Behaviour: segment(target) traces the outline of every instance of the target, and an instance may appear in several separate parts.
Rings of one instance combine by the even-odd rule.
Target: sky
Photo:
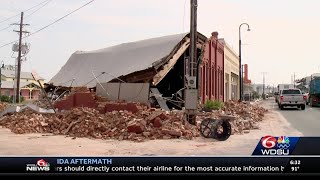
[[[243,43],[242,52],[243,63],[249,64],[249,78],[255,83],[263,83],[263,72],[266,72],[266,83],[272,85],[283,83],[290,83],[294,72],[298,79],[320,71],[320,62],[317,56],[320,49],[320,10],[320,0],[270,0],[266,1],[246,0],[198,0],[198,31],[210,38],[211,32],[219,31],[219,38],[224,38],[234,51],[238,53],[239,25],[244,22],[250,25],[251,31],[247,32],[244,26],[241,31],[241,35]],[[25,39],[24,42],[30,43],[30,51],[27,56],[27,60],[22,63],[22,71],[30,71],[34,70],[48,81],[56,74],[74,52],[79,50],[86,51],[105,48],[113,45],[155,37],[181,33],[189,31],[190,13],[190,0],[95,0],[94,2],[42,31]],[[24,29],[32,33],[90,1],[88,0],[53,0],[30,16],[35,9],[25,12],[25,23],[31,24]],[[45,0],[0,0],[0,22],[32,7]],[[0,23],[0,46],[7,43],[18,39],[18,34],[12,30],[18,30],[18,26],[11,26],[5,30],[10,24],[19,22],[20,17],[16,16],[8,21]],[[11,45],[0,48],[0,61],[4,61],[4,64],[13,64],[18,54],[13,54]]]

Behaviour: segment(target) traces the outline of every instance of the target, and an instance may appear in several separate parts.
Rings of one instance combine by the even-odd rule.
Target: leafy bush
[[[213,100],[209,100],[206,102],[204,107],[207,109],[214,110],[218,110],[223,108],[224,106],[223,102],[217,100],[211,101]]]
[[[1,102],[5,102],[9,103],[10,101],[10,97],[5,95],[2,95],[0,98],[1,98]]]
[[[3,102],[12,103],[13,101],[13,96],[9,96],[3,95],[0,97],[2,103]],[[26,101],[25,100],[25,99],[22,95],[20,98],[20,102]]]

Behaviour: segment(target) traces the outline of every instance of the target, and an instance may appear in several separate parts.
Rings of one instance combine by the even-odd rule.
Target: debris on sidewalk
[[[56,114],[38,114],[33,111],[28,110],[5,117],[0,123],[0,125],[10,129],[13,132],[18,134],[31,133],[52,133],[58,135],[68,135],[74,137],[85,137],[99,139],[108,139],[131,140],[140,142],[146,139],[165,139],[180,138],[191,139],[200,135],[197,128],[188,124],[187,122],[183,122],[181,113],[175,112],[168,113],[160,111],[147,110],[139,111],[139,113],[133,113],[126,111],[114,111],[103,114],[100,114],[98,110],[87,108],[76,108],[64,113]]]
[[[191,139],[200,135],[200,124],[202,120],[207,118],[220,119],[226,119],[230,121],[232,128],[232,134],[241,134],[250,132],[253,129],[259,129],[257,122],[262,121],[263,117],[267,110],[258,106],[249,103],[227,102],[222,110],[210,112],[200,112],[197,117],[197,126],[193,126],[184,120],[184,112],[177,110],[168,112],[148,107],[139,103],[111,102],[103,102],[103,106],[95,108],[81,107],[75,108],[55,114],[42,114],[29,108],[17,113],[3,117],[0,122],[0,126],[8,128],[13,132],[18,134],[33,133],[52,133],[56,135],[66,135],[74,137],[83,137],[99,139],[107,139],[130,140],[140,142],[146,139],[167,139],[178,138]]]
[[[4,111],[6,109],[7,105],[7,103],[0,102],[0,112]]]
[[[258,122],[262,121],[265,114],[268,110],[261,107],[255,104],[247,103],[243,102],[239,103],[240,102],[235,102],[229,101],[231,102],[226,102],[223,109],[218,111],[214,111],[209,113],[208,112],[204,112],[200,113],[198,117],[198,121],[201,121],[201,119],[209,118],[218,119],[224,119],[228,120],[231,124],[232,128],[232,134],[241,134],[248,133],[248,130],[256,129],[260,129],[257,123]]]
[[[235,119],[230,121],[230,122],[232,126],[232,133],[234,134],[238,133],[242,134],[244,133],[248,133],[248,130],[254,129],[258,129],[258,127],[257,122],[258,122],[262,121],[265,114],[268,110],[261,107],[257,105],[253,105],[249,103],[228,102],[226,103],[225,104],[225,109],[224,107],[225,114],[235,116]]]

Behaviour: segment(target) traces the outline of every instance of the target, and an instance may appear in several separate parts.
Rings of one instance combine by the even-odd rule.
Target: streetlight
[[[239,27],[239,71],[240,87],[239,85],[240,91],[240,101],[243,101],[243,86],[242,67],[241,52],[241,28],[244,24],[245,25],[247,26],[247,31],[250,31],[250,28],[249,24],[245,23],[242,23]]]
[[[1,71],[3,67],[4,69],[4,61],[1,61],[0,74],[0,103],[2,98],[2,92],[1,94],[2,88],[1,89],[2,82],[2,71]]]

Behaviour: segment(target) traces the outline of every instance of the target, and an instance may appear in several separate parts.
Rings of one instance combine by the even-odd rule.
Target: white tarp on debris
[[[80,86],[95,87],[97,83],[95,75],[100,82],[108,82],[116,77],[119,77],[123,75],[127,75],[134,72],[144,70],[153,67],[153,63],[154,63],[169,55],[179,43],[188,34],[180,34],[145,40],[129,43],[122,44],[115,46],[95,51],[84,52],[80,51],[75,52],[57,74],[51,79],[49,83],[52,83],[56,86]],[[105,71],[105,75],[101,73]]]

